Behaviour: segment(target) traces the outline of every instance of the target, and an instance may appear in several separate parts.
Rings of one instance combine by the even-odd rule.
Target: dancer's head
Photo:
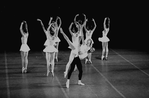
[[[48,32],[49,32],[52,37],[55,35],[56,29],[56,24],[54,23],[52,23],[50,27]]]

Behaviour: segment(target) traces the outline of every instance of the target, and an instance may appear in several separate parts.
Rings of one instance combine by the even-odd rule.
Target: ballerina
[[[21,23],[20,30],[20,31],[22,35],[21,40],[22,44],[20,49],[21,53],[22,65],[22,73],[26,73],[27,72],[28,62],[28,53],[30,49],[28,45],[27,44],[29,33],[28,32],[27,25],[26,21],[24,21]],[[25,22],[26,32],[24,32],[22,27]]]
[[[102,32],[102,37],[99,37],[98,39],[101,43],[102,41],[102,53],[101,60],[105,60],[103,59],[107,60],[108,56],[109,49],[108,48],[108,43],[110,40],[107,36],[108,33],[110,28],[110,18],[106,17],[104,20],[103,27],[104,25],[104,30]],[[106,27],[106,20],[108,23],[108,27]]]
[[[55,23],[51,23],[52,18],[50,18],[49,27],[48,26],[47,31],[45,28],[41,20],[39,19],[36,20],[40,21],[41,24],[45,34],[47,38],[47,45],[43,51],[44,52],[46,53],[47,69],[47,77],[49,75],[50,69],[50,64],[51,66],[51,72],[53,77],[54,75],[54,64],[55,66],[54,60],[55,56],[55,52],[58,52],[58,50],[54,47],[55,43],[56,34],[55,36],[56,32],[55,34],[56,30]]]
[[[58,51],[59,45],[60,40],[61,41],[58,36],[59,30],[61,25],[61,21],[60,17],[57,17],[56,22],[56,33],[55,46]],[[58,52],[55,52],[55,58],[58,63]],[[58,19],[60,23],[59,24],[58,26]]]
[[[88,52],[88,56],[85,61],[86,64],[89,60],[90,63],[92,63],[91,58],[93,50],[94,51],[96,50],[92,47],[94,43],[94,41],[92,39],[93,32],[94,32],[96,28],[96,24],[94,19],[92,19],[92,20],[94,24],[94,28],[92,30],[90,29],[91,30],[87,29],[86,24],[85,24],[84,28],[86,32],[85,34],[86,34],[85,42],[88,46],[89,47],[90,47]],[[87,18],[86,21],[88,21]]]

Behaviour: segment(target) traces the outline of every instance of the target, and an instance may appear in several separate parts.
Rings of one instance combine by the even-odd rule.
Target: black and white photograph
[[[148,3],[139,1],[134,2],[120,1],[97,1],[99,2],[91,1],[59,1],[51,0],[47,2],[41,1],[32,2],[26,1],[18,1],[2,2],[0,5],[0,28],[0,94],[0,98],[149,98],[149,42],[149,30],[148,32],[149,24]]]

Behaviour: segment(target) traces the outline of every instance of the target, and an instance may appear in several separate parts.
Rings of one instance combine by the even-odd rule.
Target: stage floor
[[[82,60],[83,68],[83,73],[82,82],[85,83],[85,86],[81,86],[77,85],[78,75],[78,71],[73,72],[70,83],[70,87],[68,90],[65,86],[66,80],[63,76],[63,72],[68,61],[70,51],[60,51],[59,56],[59,60],[55,66],[55,74],[54,78],[50,73],[48,77],[46,75],[46,62],[44,53],[40,52],[30,52],[28,57],[29,61],[28,69],[28,73],[24,74],[21,73],[21,60],[20,53],[9,53],[5,52],[0,54],[0,98],[149,98],[149,54],[139,51],[119,49],[110,49],[109,54],[108,60],[104,61],[100,60],[101,50],[97,50],[93,53],[92,58],[92,64],[84,64],[84,60]]]

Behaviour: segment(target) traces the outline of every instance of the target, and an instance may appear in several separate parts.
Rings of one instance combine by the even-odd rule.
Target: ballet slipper
[[[50,71],[47,71],[47,76],[48,76]]]
[[[26,68],[22,67],[22,73],[24,73],[25,69]]]
[[[104,56],[101,56],[101,60],[104,60]]]
[[[85,84],[80,81],[78,81],[78,85],[80,85],[84,86]]]
[[[54,72],[51,72],[53,77],[54,77]]]
[[[26,69],[25,67],[24,72],[27,73],[27,68]]]

